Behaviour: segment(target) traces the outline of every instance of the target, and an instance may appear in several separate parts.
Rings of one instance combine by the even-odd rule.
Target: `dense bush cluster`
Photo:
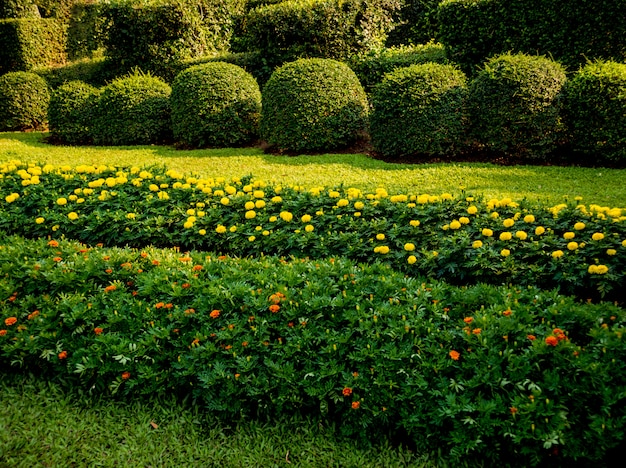
[[[424,153],[433,154],[454,153],[464,145],[464,106],[467,95],[466,78],[462,72],[453,66],[430,63],[402,68],[386,75],[382,82],[373,89],[372,100],[373,109],[370,119],[370,133],[374,149],[386,156],[395,157]]]
[[[47,110],[50,97],[50,93],[46,82],[38,75],[28,72],[11,72],[0,76],[0,131],[34,129],[41,129],[45,126],[47,119]]]
[[[262,116],[260,129],[262,138],[270,144],[282,149],[293,151],[317,151],[344,147],[357,140],[365,132],[367,125],[368,103],[366,95],[356,75],[346,64],[329,59],[301,59],[284,65],[273,74],[263,90]]]
[[[191,67],[178,74],[172,85],[171,105],[172,111],[172,125],[174,138],[188,146],[197,147],[209,146],[218,147],[238,146],[248,143],[257,136],[261,107],[261,94],[258,85],[253,77],[238,66],[222,62],[215,62]]]
[[[71,81],[54,90],[51,97],[48,112],[49,131],[53,139],[69,144],[87,144],[92,142],[92,126],[96,117],[95,113],[98,100],[100,94],[100,90],[80,81]]]

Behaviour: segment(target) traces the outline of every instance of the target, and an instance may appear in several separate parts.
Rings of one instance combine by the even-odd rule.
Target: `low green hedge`
[[[53,91],[48,109],[48,117],[50,136],[59,142],[70,144],[87,144],[92,142],[92,127],[95,116],[96,104],[101,91],[81,81],[70,81]]]
[[[209,411],[226,419],[302,413],[338,424],[344,434],[374,437],[396,430],[402,431],[420,453],[439,452],[455,463],[477,462],[533,466],[551,460],[599,462],[609,449],[624,441],[626,380],[625,310],[609,304],[590,305],[532,287],[455,286],[408,277],[380,264],[368,266],[341,259],[302,260],[290,258],[235,259],[195,252],[105,249],[55,239],[33,241],[0,236],[0,363],[45,373],[90,392],[129,395],[164,393],[190,394]]]
[[[0,166],[0,231],[25,235],[30,237],[65,236],[90,244],[179,246],[242,256],[266,254],[317,258],[340,256],[367,263],[382,262],[410,275],[423,275],[460,284],[482,282],[559,287],[562,292],[577,294],[581,299],[603,297],[624,301],[626,265],[626,210],[622,209],[572,203],[549,207],[506,199],[483,200],[479,197],[417,194],[389,195],[382,187],[373,194],[347,188],[315,188],[305,191],[297,187],[266,186],[260,181],[202,179],[155,167],[149,169],[82,166],[75,168],[5,163]]]
[[[47,124],[47,113],[50,96],[50,92],[47,84],[43,78],[31,72],[10,72],[0,76],[0,131],[6,131],[34,129],[41,130]]]
[[[398,69],[386,75],[382,82],[375,87],[371,97],[371,101],[373,109],[370,116],[370,132],[373,148],[385,156],[393,158],[423,154],[454,154],[462,148],[465,142],[465,104],[467,97],[466,75],[455,66],[432,63],[426,63]]]

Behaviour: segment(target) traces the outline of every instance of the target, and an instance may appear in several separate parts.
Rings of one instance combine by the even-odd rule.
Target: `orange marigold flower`
[[[220,311],[218,310],[214,310],[210,313],[210,317],[214,319],[218,318],[220,315]]]
[[[67,358],[68,354],[66,351],[61,351],[58,355],[58,359],[62,360]]]
[[[280,310],[280,306],[277,304],[272,304],[269,308],[270,312],[275,313],[279,311]]]
[[[102,258],[104,261],[108,261],[110,258],[110,256],[104,256]]]
[[[0,336],[3,336],[7,334],[7,330],[6,329],[2,329],[1,331],[0,329]]]
[[[248,343],[249,342],[246,341],[242,342],[242,346],[245,347],[249,346],[248,345]]]
[[[194,271],[199,271],[203,269],[203,266],[201,265],[196,265],[191,269]]]
[[[288,327],[293,328],[294,326],[294,322],[292,321],[288,323]]]
[[[184,262],[188,262],[192,260],[191,257],[182,257],[178,259],[180,260],[178,261]]]
[[[106,269],[105,272],[109,274],[110,274],[114,271],[111,269]]]
[[[532,341],[536,340],[536,337],[533,335],[529,335],[531,334],[527,335],[527,338]]]
[[[517,413],[518,411],[519,410],[515,407],[511,407],[510,410],[511,414],[513,414],[513,415]]]
[[[472,318],[474,317],[465,317],[464,320],[464,322],[470,324],[468,323],[472,323],[474,319]]]
[[[505,316],[510,316],[512,313],[513,312],[509,309],[506,310],[501,313]]]
[[[4,322],[7,326],[11,326],[15,324],[17,322],[17,318],[15,317],[7,317]]]
[[[162,302],[159,302],[155,304],[155,308],[160,309],[158,308],[162,308],[166,305]]]
[[[476,335],[480,334],[482,330],[480,329],[482,328],[476,328],[472,330],[472,333]]]
[[[109,292],[113,291],[117,289],[116,286],[117,285],[111,285],[104,288],[105,293],[106,292]]]
[[[454,350],[453,350],[449,352],[449,356],[454,360],[459,360],[460,356],[460,353]]]
[[[37,310],[35,310],[26,317],[28,318],[26,319],[31,320],[39,315],[41,313]]]
[[[99,335],[103,333],[103,328],[99,327],[95,327],[97,328],[94,328],[94,333],[97,335]]]
[[[123,380],[128,380],[131,376],[130,372],[126,371],[122,373],[121,376]]]
[[[351,405],[352,409],[356,410],[360,408],[360,402],[358,401],[353,401]]]
[[[149,255],[145,252],[143,252],[139,255],[143,258],[149,257],[147,256]]]
[[[356,378],[359,376],[359,373],[355,371],[354,373],[353,371],[353,377]]]
[[[235,376],[235,378],[237,379],[241,376],[239,375],[241,374],[237,373],[233,375]]]
[[[58,247],[59,245],[59,244],[56,240],[52,240],[48,242],[48,246],[54,247]]]
[[[152,264],[156,266],[157,266],[161,263],[157,260],[152,260]]]
[[[546,336],[545,343],[548,345],[552,346],[556,346],[557,345],[559,340],[558,341],[557,337],[551,335],[547,337]]]
[[[345,387],[342,391],[343,396],[346,397],[350,396],[352,393],[352,389],[348,387]]]
[[[54,257],[53,260],[55,262],[61,262],[63,259],[60,257]]]
[[[191,308],[187,309],[183,312],[187,315],[193,314],[195,313],[195,309]]]
[[[164,307],[168,309],[169,309],[173,308],[173,304],[171,303],[166,303]]]
[[[191,287],[192,286],[188,283],[184,283],[180,286],[184,289],[187,289]]]

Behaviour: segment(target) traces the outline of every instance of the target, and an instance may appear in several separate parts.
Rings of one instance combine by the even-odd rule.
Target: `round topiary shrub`
[[[190,67],[177,75],[172,85],[171,105],[173,134],[175,139],[189,146],[198,147],[219,147],[238,146],[248,143],[257,136],[261,107],[261,95],[259,87],[253,76],[238,66],[223,62],[213,62]]]
[[[263,139],[283,150],[294,151],[317,151],[334,149],[347,146],[356,141],[367,127],[368,104],[366,95],[358,79],[352,70],[346,64],[330,59],[302,59],[283,65],[272,74],[264,89],[260,130]]]
[[[160,143],[171,139],[171,126],[169,98],[172,90],[169,85],[160,79],[149,75],[134,74],[130,76],[116,79],[104,88],[97,102],[96,111],[92,131],[93,140],[95,144],[108,145],[128,145]]]
[[[467,92],[466,78],[463,72],[451,65],[428,63],[398,69],[386,75],[382,82],[375,87],[372,96],[373,110],[370,117],[370,134],[374,149],[386,156],[395,157],[419,153],[434,154],[450,153],[461,147],[464,139],[464,104]]]
[[[96,88],[81,81],[72,81],[62,85],[52,93],[48,110],[49,129],[52,138],[60,142],[68,144],[87,144],[92,141],[91,134],[92,123],[95,117],[95,110],[100,91]]]
[[[593,163],[601,163],[605,162],[622,164],[626,163],[626,64],[613,62],[595,62],[587,65],[576,73],[564,86],[564,99],[563,116],[570,135],[570,142],[573,150],[583,155]]]
[[[49,89],[45,80],[36,74],[28,72],[10,72],[0,77],[0,131],[8,131],[44,128],[47,120],[47,113],[50,97]]]
[[[523,54],[505,54],[493,58],[487,61],[484,67],[469,84],[468,108],[472,135],[480,143],[495,151],[507,154],[535,158],[546,158],[556,147],[563,130],[560,114],[559,94],[566,80],[565,70],[562,65],[543,56],[531,56]]]

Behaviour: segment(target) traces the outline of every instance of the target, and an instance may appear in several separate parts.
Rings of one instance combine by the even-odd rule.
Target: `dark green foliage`
[[[587,65],[572,77],[564,86],[564,105],[563,112],[565,123],[570,134],[572,148],[575,152],[583,154],[587,162],[598,164],[606,162],[622,164],[626,163],[626,64],[611,62],[595,62]]]
[[[346,146],[357,140],[366,127],[367,121],[368,104],[366,95],[354,72],[345,64],[329,59],[301,59],[286,64],[274,72],[263,91],[263,102],[261,124],[261,136],[270,144],[284,150],[295,151],[321,151]]]
[[[239,146],[250,142],[257,134],[261,108],[261,95],[258,84],[250,74],[238,66],[222,62],[215,62],[190,67],[177,75],[172,85],[171,105],[173,134],[175,139],[188,146],[199,147],[220,147]]]
[[[100,90],[80,81],[71,81],[54,90],[51,96],[48,112],[49,129],[52,137],[60,142],[70,144],[87,144],[91,142],[91,128],[95,115],[96,104]]]
[[[562,135],[563,127],[560,115],[560,102],[557,98],[566,79],[564,68],[560,64],[542,56],[516,55],[507,54],[490,59],[471,82],[469,88],[468,108],[472,135],[479,142],[486,145],[490,149],[509,155],[519,155],[534,158],[546,158],[555,148]]]
[[[430,41],[436,37],[439,29],[438,18],[438,6],[441,0],[403,0],[403,5],[397,15],[396,21],[399,23],[389,34],[386,45],[418,44]]]
[[[47,118],[47,112],[50,95],[48,87],[44,79],[34,73],[26,72],[10,72],[0,77],[0,131],[6,131],[32,129],[42,129],[45,125]]]
[[[158,78],[139,74],[135,74],[130,76],[116,79],[103,89],[97,103],[92,131],[94,143],[104,145],[121,145],[152,144],[167,141],[171,135],[170,109],[169,100],[171,92],[170,86]]]
[[[27,18],[32,19],[37,18],[41,18],[41,15],[36,5],[34,0],[2,0],[0,3],[0,19],[12,19]]]
[[[92,56],[93,52],[102,46],[102,39],[100,35],[101,22],[100,15],[102,7],[101,3],[78,3],[73,6],[68,26],[67,50],[69,59],[74,60]]]
[[[73,62],[61,67],[53,67],[39,68],[33,71],[43,77],[48,83],[51,88],[56,88],[69,81],[82,81],[96,87],[103,87],[115,78],[117,69],[108,61],[103,58],[85,59]]]
[[[571,68],[577,68],[589,59],[600,58],[621,61],[626,60],[626,7],[623,0],[572,0],[565,2],[561,0],[445,0],[440,4],[439,11],[440,34],[436,38],[445,45],[450,59],[461,65],[464,70],[473,71],[487,57],[511,51],[548,55]]]
[[[411,65],[432,62],[444,64],[449,62],[446,57],[444,48],[441,44],[431,43],[419,45],[378,49],[373,50],[350,57],[347,63],[357,76],[367,93],[371,93],[373,87],[381,81],[385,74],[402,67],[407,67]]]
[[[355,53],[382,45],[387,33],[391,26],[391,12],[398,3],[396,0],[375,1],[371,0],[292,0],[264,6],[251,10],[245,18],[242,27],[242,36],[237,42],[237,47],[242,51],[260,50],[264,57],[273,64],[280,64],[302,57],[315,57],[343,59]]]
[[[54,19],[12,19],[10,20],[0,20],[0,75],[10,71],[28,71],[36,67],[64,64],[67,59],[65,49],[66,27],[61,21]]]
[[[373,110],[370,117],[370,133],[374,149],[385,156],[394,157],[411,155],[416,153],[439,154],[455,152],[462,144],[464,135],[463,114],[467,91],[465,74],[453,66],[430,63],[398,69],[386,75],[383,81],[375,87],[372,97]]]

